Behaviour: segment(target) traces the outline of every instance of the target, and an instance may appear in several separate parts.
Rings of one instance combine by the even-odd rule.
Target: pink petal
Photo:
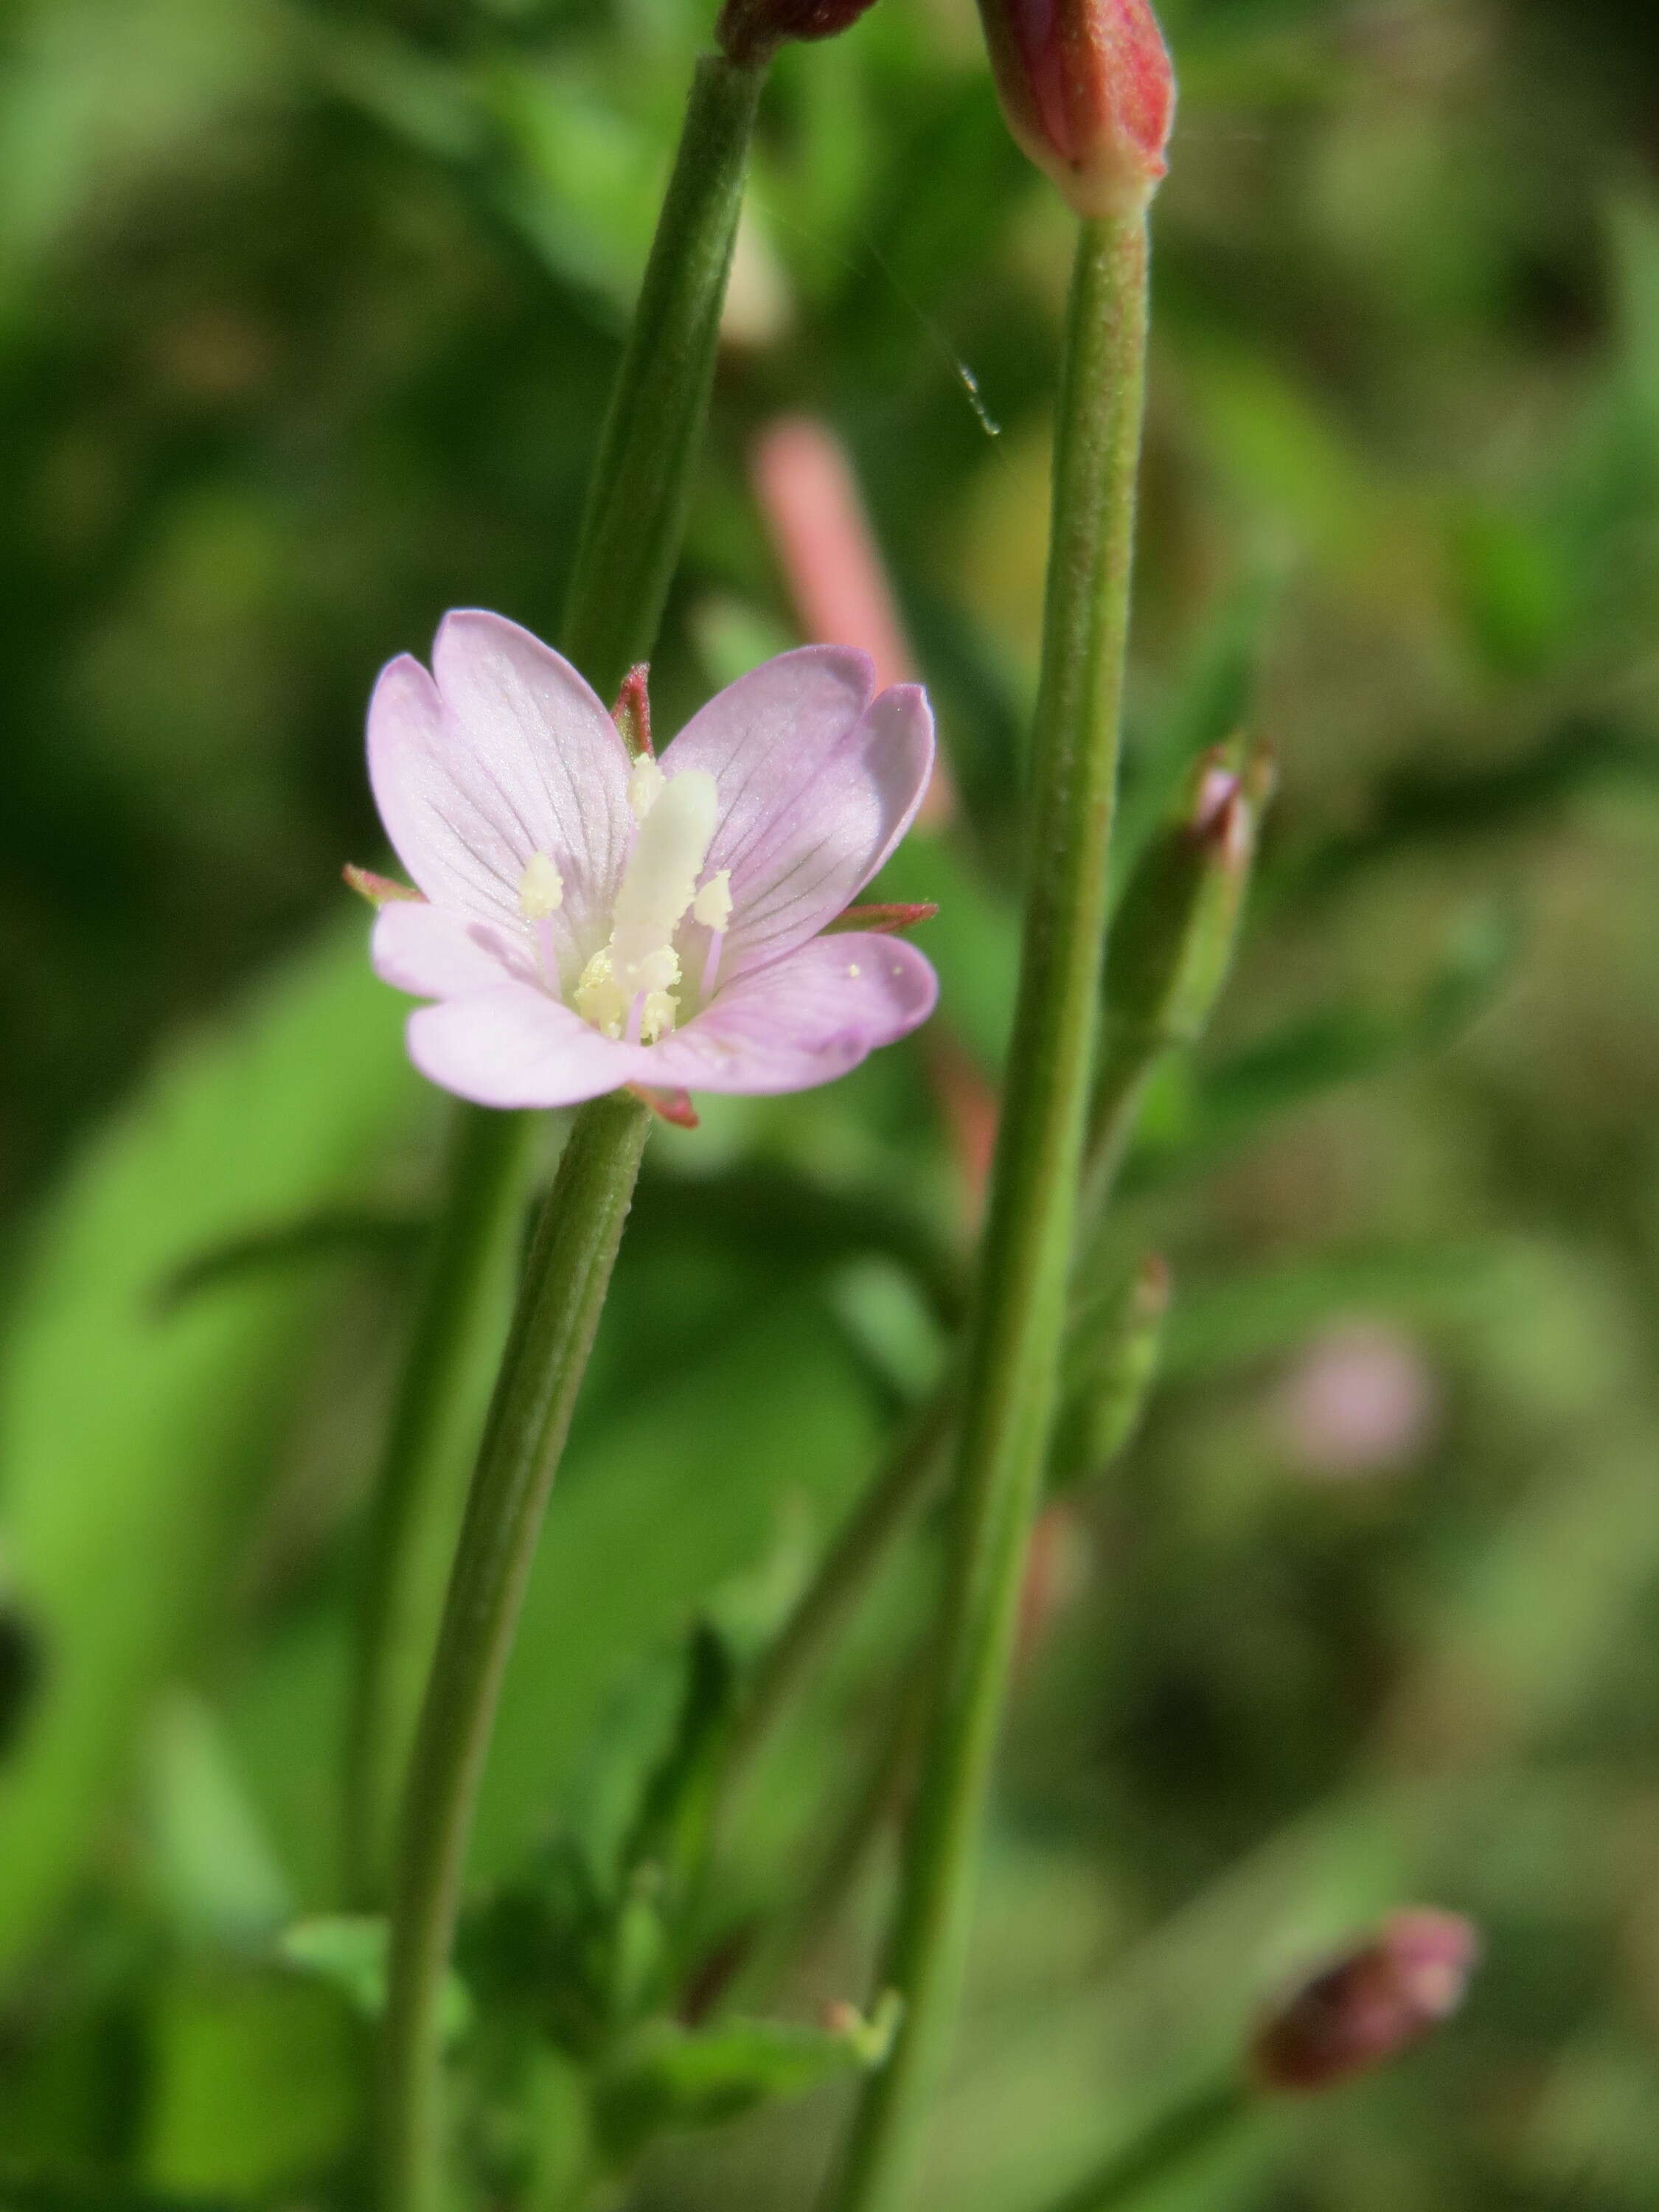
[[[548,1108],[575,1103],[648,1076],[647,1050],[606,1037],[565,1006],[528,983],[507,981],[496,988],[420,1009],[410,1017],[406,1033],[410,1056],[420,1073],[447,1090],[483,1105],[507,1108]]]
[[[720,991],[714,1000],[683,1029],[640,1054],[649,1062],[645,1081],[688,1089],[756,1095],[803,1090],[841,1076],[863,1060],[872,1049],[905,1036],[929,1016],[937,1000],[938,981],[927,959],[905,940],[855,933],[815,939],[763,969],[754,969]]]
[[[461,611],[445,617],[434,647],[434,679],[407,655],[383,670],[368,710],[369,773],[382,819],[403,863],[428,899],[522,931],[516,890],[526,863],[538,849],[550,855],[565,881],[564,904],[552,918],[552,935],[562,963],[584,961],[601,938],[597,918],[613,897],[631,839],[625,750],[603,705],[574,667],[518,626],[489,612]]]
[[[398,901],[383,908],[375,922],[370,953],[376,975],[395,988],[425,998],[445,999],[489,991],[516,977],[532,981],[526,945],[520,932],[476,921],[451,908]]]
[[[871,703],[872,666],[865,655],[838,647],[814,647],[781,655],[728,687],[688,723],[662,756],[665,773],[697,766],[714,775],[723,814],[707,858],[707,872],[730,869],[734,913],[722,951],[721,975],[730,981],[803,945],[841,910],[878,869],[912,820],[925,788],[933,757],[933,723],[925,695],[916,686],[894,686]],[[694,932],[691,972],[703,937]]]

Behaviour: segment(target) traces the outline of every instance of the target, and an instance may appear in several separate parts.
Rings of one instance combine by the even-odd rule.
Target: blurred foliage
[[[1395,2074],[1264,2130],[1166,2194],[1183,2212],[1650,2205],[1659,2094],[1659,28],[1638,0],[1168,0],[1184,102],[1158,219],[1158,315],[1125,822],[1144,841],[1194,756],[1247,716],[1280,763],[1281,792],[1232,989],[1212,1039],[1159,1074],[1110,1248],[1107,1276],[1168,1256],[1175,1300],[1158,1389],[1129,1456],[1045,1524],[1048,1565],[1009,1730],[969,2004],[927,2200],[951,2212],[1027,2212],[1131,2132],[1234,2041],[1280,1969],[1418,1895],[1474,1913],[1491,1960],[1466,2017]],[[401,1007],[368,979],[342,860],[378,857],[356,732],[374,670],[453,602],[553,629],[599,419],[694,55],[711,12],[683,0],[15,0],[0,21],[0,2206],[361,2203],[365,2028],[341,1970],[305,1970],[280,1931],[339,1911],[342,1723],[364,1485],[441,1116],[402,1064]],[[958,1136],[1005,1036],[1066,222],[1006,142],[964,0],[884,0],[844,40],[784,56],[769,94],[710,446],[657,670],[660,726],[794,631],[746,453],[781,409],[822,413],[846,441],[964,800],[962,818],[890,872],[892,897],[938,898],[926,940],[945,980],[935,1029],[844,1083],[794,1100],[712,1102],[695,1134],[660,1131],[549,1525],[485,1792],[465,1965],[503,2001],[546,1957],[532,2046],[477,2033],[468,2143],[503,2198],[550,2211],[663,2130],[632,2212],[808,2203],[834,2092],[710,2129],[744,2106],[847,2069],[817,2005],[863,1993],[890,1869],[891,1686],[930,1590],[931,1520],[893,1562],[748,1784],[738,1816],[706,1820],[687,1650],[743,1667],[763,1644],[875,1463],[882,1437],[927,1389],[957,1310],[968,1225]],[[1356,1459],[1316,1387],[1337,1324],[1363,1322],[1417,1378],[1389,1437]],[[813,1918],[762,1940],[817,1864]]]

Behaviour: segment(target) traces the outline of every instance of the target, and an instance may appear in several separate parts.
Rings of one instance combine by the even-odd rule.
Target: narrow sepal
[[[664,1121],[681,1128],[694,1129],[700,1126],[700,1120],[688,1091],[683,1088],[671,1089],[657,1087],[638,1083],[630,1083],[625,1086],[629,1092]]]
[[[611,714],[631,759],[654,757],[648,685],[649,663],[635,664],[624,678]]]
[[[425,902],[424,895],[415,888],[353,864],[346,864],[342,871],[343,881],[377,911],[389,902]]]
[[[854,931],[881,934],[896,933],[935,918],[939,910],[936,902],[876,902],[850,905],[825,926],[823,934]]]

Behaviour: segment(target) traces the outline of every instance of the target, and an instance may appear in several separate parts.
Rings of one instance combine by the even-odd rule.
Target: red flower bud
[[[1392,1915],[1371,1942],[1324,1969],[1261,2021],[1251,2046],[1252,2069],[1259,2083],[1269,2092],[1310,2094],[1336,2086],[1387,2063],[1419,2041],[1460,2006],[1481,1948],[1478,1930],[1463,1917],[1429,1908],[1413,1908]]]
[[[1051,177],[1075,211],[1085,217],[1129,214],[1143,208],[1168,168],[1164,153],[1174,117],[1175,86],[1170,58],[1148,0],[980,0],[994,75],[1008,126],[1021,148]]]

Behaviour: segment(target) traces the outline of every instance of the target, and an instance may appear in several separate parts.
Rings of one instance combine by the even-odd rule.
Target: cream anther
[[[732,909],[729,869],[722,869],[708,878],[697,891],[691,906],[692,919],[716,933],[723,933],[729,925]]]
[[[533,922],[543,921],[562,907],[565,886],[556,865],[544,851],[533,852],[522,872],[517,889],[520,913],[526,921]]]

